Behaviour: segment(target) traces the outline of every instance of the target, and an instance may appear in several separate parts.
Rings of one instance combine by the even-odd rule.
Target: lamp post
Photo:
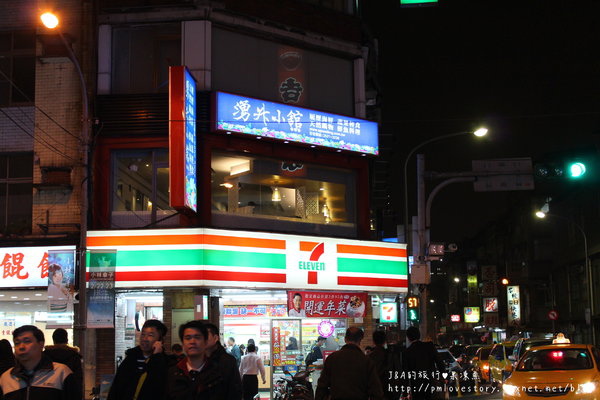
[[[591,344],[595,345],[595,333],[593,317],[594,315],[594,299],[593,280],[593,276],[590,259],[589,258],[587,236],[583,228],[579,224],[568,218],[563,216],[548,213],[549,207],[547,202],[541,209],[535,213],[536,217],[543,220],[547,216],[563,220],[573,225],[581,234],[583,238],[584,250],[584,260],[587,278],[588,288],[588,304],[590,312],[590,332]]]
[[[486,135],[488,131],[487,129],[482,127],[473,132],[474,131],[466,131],[442,135],[431,138],[419,144],[411,149],[404,161],[403,169],[404,187],[404,225],[405,239],[407,243],[407,247],[409,254],[413,252],[411,236],[409,228],[409,217],[408,194],[408,165],[409,161],[416,151],[429,144],[435,142],[447,139],[464,135],[473,134],[478,137],[482,137]],[[409,294],[410,292],[410,286],[409,288]]]
[[[85,79],[79,62],[68,42],[59,28],[59,19],[54,13],[46,12],[40,16],[42,23],[49,29],[55,29],[68,53],[68,56],[75,68],[79,78],[81,91],[82,111],[82,121],[80,138],[81,154],[82,159],[81,168],[81,184],[80,227],[79,250],[79,275],[78,279],[79,287],[79,302],[76,322],[74,325],[75,331],[79,332],[78,339],[81,352],[85,357],[87,348],[85,337],[87,317],[86,276],[86,244],[88,201],[88,169],[90,126],[87,87]]]

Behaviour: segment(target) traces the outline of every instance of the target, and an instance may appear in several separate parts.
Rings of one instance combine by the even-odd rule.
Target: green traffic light
[[[408,309],[408,320],[411,321],[419,321],[419,313],[417,309]]]
[[[585,175],[586,171],[586,167],[584,163],[580,162],[575,162],[568,165],[569,176],[575,179],[580,178]]]

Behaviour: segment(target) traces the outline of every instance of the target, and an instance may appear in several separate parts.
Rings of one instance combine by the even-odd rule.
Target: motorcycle
[[[314,400],[314,395],[311,382],[309,380],[312,370],[302,370],[293,375],[286,369],[284,369],[284,374],[290,377],[288,378],[284,377],[277,380],[275,384],[274,393],[274,399],[279,400]]]

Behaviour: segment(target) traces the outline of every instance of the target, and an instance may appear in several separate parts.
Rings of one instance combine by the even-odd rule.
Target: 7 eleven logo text
[[[325,243],[306,242],[300,241],[300,251],[311,251],[308,260],[302,260],[298,261],[298,266],[299,270],[304,270],[308,271],[308,275],[307,284],[318,284],[318,276],[317,271],[325,271],[327,263],[319,261],[320,257],[324,254],[325,248]]]

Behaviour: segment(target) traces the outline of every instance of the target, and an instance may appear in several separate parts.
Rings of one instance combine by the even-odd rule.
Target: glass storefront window
[[[125,150],[113,152],[113,187],[112,216],[111,220],[113,228],[125,228],[146,227],[151,224],[157,226],[170,226],[177,225],[178,221],[176,218],[167,218],[177,213],[169,205],[169,182],[168,149],[157,149],[153,150]]]
[[[39,328],[44,333],[46,344],[52,344],[52,334],[55,328],[47,328],[48,307],[47,298],[47,291],[44,287],[36,290],[12,290],[0,291],[0,339],[6,339],[13,345],[12,331],[17,328],[24,325],[33,325]],[[73,345],[73,333],[72,329],[67,329],[69,337],[69,343]]]
[[[258,228],[276,231],[294,231],[299,232],[338,235],[352,235],[356,230],[355,174],[351,171],[285,160],[278,160],[231,153],[213,152],[211,161],[212,173],[211,179],[213,224],[218,227],[237,228]]]

